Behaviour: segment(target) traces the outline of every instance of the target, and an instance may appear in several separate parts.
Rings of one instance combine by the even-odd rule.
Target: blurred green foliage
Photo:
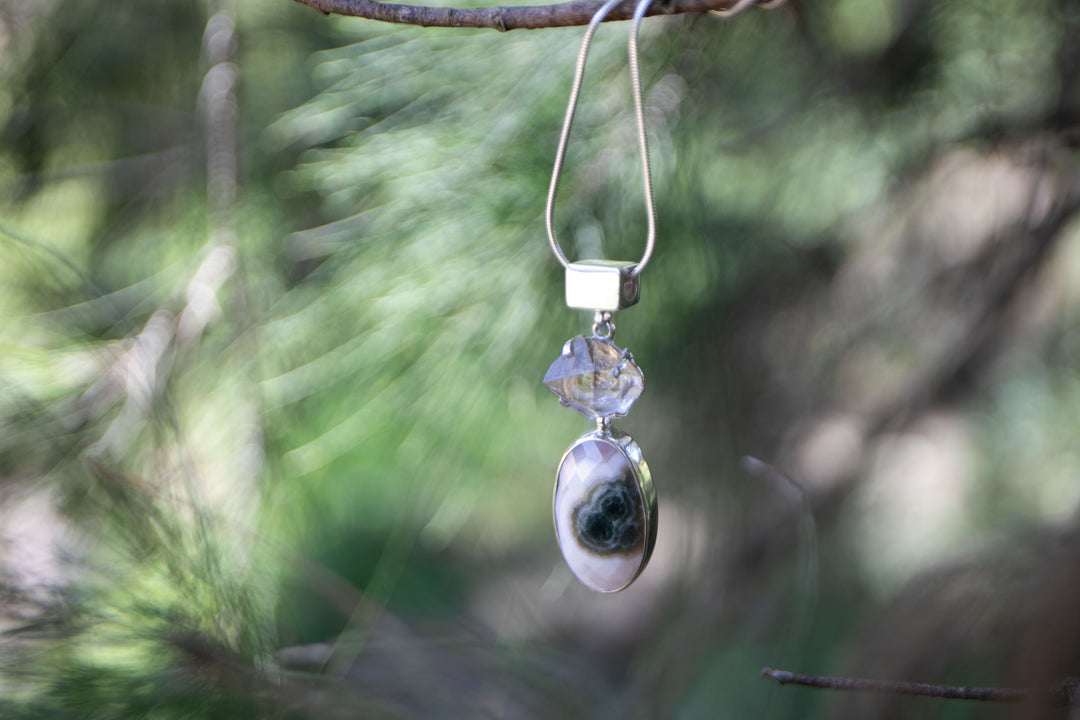
[[[560,453],[585,426],[538,383],[564,341],[589,323],[562,306],[561,271],[547,249],[540,216],[581,28],[508,33],[406,28],[320,15],[286,0],[138,3],[0,1],[0,550],[0,713],[6,717],[847,717],[844,701],[766,686],[760,665],[802,662],[800,669],[868,674],[857,635],[913,577],[988,540],[1063,531],[1076,525],[1076,288],[1074,131],[1080,112],[1078,10],[1063,0],[848,0],[800,2],[726,22],[710,17],[653,18],[644,27],[642,57],[661,236],[639,305],[616,320],[650,382],[648,392],[625,424],[646,451],[660,492],[667,546],[636,586],[617,598],[587,598],[563,568],[550,534],[550,481]],[[622,25],[605,25],[597,35],[555,217],[570,256],[637,257],[643,218]],[[747,480],[734,461],[750,452],[805,480],[821,527],[820,568],[783,491]],[[912,679],[976,684],[1011,683],[1007,633],[1000,644],[916,666]],[[1055,244],[1008,284],[997,273],[1046,224]],[[917,705],[925,717],[983,717],[984,707]],[[833,475],[815,469],[815,428],[843,442],[822,446]],[[235,70],[238,86],[223,94],[210,82],[220,62]],[[913,671],[897,647],[885,673]]]

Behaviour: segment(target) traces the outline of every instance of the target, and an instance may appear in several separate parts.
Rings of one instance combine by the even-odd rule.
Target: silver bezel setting
[[[649,468],[638,446],[630,436],[613,429],[606,428],[584,434],[568,447],[560,460],[556,476],[556,483],[552,500],[552,509],[556,539],[571,570],[580,582],[596,592],[613,593],[624,589],[636,580],[649,562],[655,544],[658,517],[657,508],[657,497]],[[599,587],[580,576],[567,556],[567,549],[562,547],[557,502],[564,463],[572,451],[581,444],[589,441],[605,443],[613,447],[626,461],[631,471],[642,503],[645,535],[641,558],[633,574],[622,584],[616,587]]]

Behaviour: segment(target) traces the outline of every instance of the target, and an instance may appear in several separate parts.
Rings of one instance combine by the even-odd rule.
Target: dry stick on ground
[[[540,6],[474,8],[430,7],[381,2],[377,0],[295,0],[326,14],[333,14],[428,27],[480,28],[493,29],[502,32],[517,29],[533,29],[587,25],[601,3],[580,0]],[[666,15],[713,12],[722,16],[730,16],[753,5],[769,9],[783,5],[786,0],[772,0],[756,3],[752,0],[655,0],[646,15]],[[605,21],[629,20],[632,16],[635,4],[634,0],[627,0],[610,11]]]
[[[764,666],[761,673],[782,685],[789,684],[800,685],[822,689],[864,691],[880,693],[993,702],[1013,703],[1033,699],[1033,692],[1010,688],[951,686],[909,682],[875,680],[871,679],[805,675]],[[1069,678],[1051,692],[1061,706],[1074,706],[1080,704],[1080,684],[1074,679]]]

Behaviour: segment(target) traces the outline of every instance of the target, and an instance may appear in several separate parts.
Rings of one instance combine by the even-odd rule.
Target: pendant
[[[609,312],[597,311],[593,337],[576,337],[567,342],[544,378],[545,385],[560,397],[563,404],[596,421],[597,429],[580,436],[563,455],[557,473],[553,504],[556,537],[567,565],[582,583],[596,592],[614,592],[625,588],[642,572],[651,554],[657,533],[657,501],[650,471],[637,444],[630,437],[610,427],[613,417],[625,415],[644,389],[643,375],[628,351],[612,343],[614,329]]]
[[[563,455],[558,471],[553,503],[556,535],[565,560],[576,577],[589,588],[599,592],[615,592],[628,586],[643,570],[652,552],[657,528],[656,497],[649,470],[636,443],[629,436],[616,432],[601,430],[580,436]]]

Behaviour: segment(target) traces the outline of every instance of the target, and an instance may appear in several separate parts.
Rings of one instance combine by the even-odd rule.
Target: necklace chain
[[[638,277],[650,261],[655,245],[655,211],[642,97],[638,54],[638,33],[641,21],[653,0],[638,0],[631,22],[628,44],[629,63],[635,111],[638,142],[642,160],[642,168],[647,220],[647,233],[645,249],[642,257],[631,272],[631,276]],[[569,136],[581,88],[589,46],[599,25],[615,6],[624,0],[607,0],[597,11],[590,21],[579,52],[574,76],[557,150],[546,203],[545,220],[548,241],[555,256],[564,267],[571,265],[557,239],[554,228],[554,206]]]

